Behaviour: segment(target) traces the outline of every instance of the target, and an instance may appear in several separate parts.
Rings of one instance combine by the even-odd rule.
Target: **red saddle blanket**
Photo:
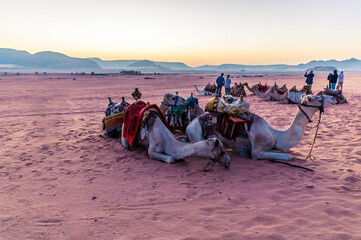
[[[245,123],[247,123],[248,129],[249,132],[253,121],[252,121],[251,117],[250,119],[242,119],[238,117],[234,117],[229,115],[226,113],[222,113],[217,119],[217,131],[224,137],[228,139],[233,140],[238,136],[241,134],[245,136],[243,137],[248,137],[248,135],[245,127]]]
[[[144,112],[151,108],[155,108],[158,113],[158,114],[163,122],[166,126],[168,128],[169,128],[166,120],[164,116],[160,110],[157,105],[153,104],[147,105],[145,102],[141,101],[137,101],[129,106],[125,112],[124,121],[123,136],[127,141],[130,147],[134,146],[143,117]]]
[[[264,92],[268,90],[269,88],[269,86],[267,84],[263,85],[259,84],[258,86],[258,90]]]

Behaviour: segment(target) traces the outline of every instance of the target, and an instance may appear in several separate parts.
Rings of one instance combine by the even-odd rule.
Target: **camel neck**
[[[302,111],[298,110],[296,115],[292,123],[289,127],[289,128],[283,131],[279,131],[277,132],[275,148],[278,149],[283,150],[287,150],[293,147],[298,144],[301,140],[304,134],[306,127],[309,122],[307,117],[306,116]],[[305,107],[301,106],[302,110],[307,114],[310,119],[312,119],[313,115],[319,110],[316,108]]]
[[[159,108],[163,114],[164,116],[165,114],[169,108],[170,107],[164,104],[163,103],[162,101],[159,106]]]

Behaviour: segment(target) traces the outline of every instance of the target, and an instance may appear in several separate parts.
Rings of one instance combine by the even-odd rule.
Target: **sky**
[[[292,64],[305,63],[311,60],[345,59],[354,58],[361,59],[361,0],[216,0],[30,0],[0,0],[0,48],[11,48],[30,52],[49,51],[60,52],[73,57],[98,57],[104,60],[128,59],[183,62],[190,66],[230,63],[243,64]]]

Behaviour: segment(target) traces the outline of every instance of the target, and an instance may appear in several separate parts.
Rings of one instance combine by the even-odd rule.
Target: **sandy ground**
[[[212,172],[201,172],[208,159],[193,158],[171,165],[148,159],[146,151],[140,148],[130,151],[123,149],[119,140],[105,137],[101,125],[109,95],[115,101],[120,101],[121,96],[126,96],[127,101],[132,102],[130,94],[137,86],[143,94],[143,100],[159,104],[164,93],[179,91],[180,96],[187,97],[194,91],[193,84],[204,85],[215,80],[216,75],[162,75],[146,81],[143,76],[103,77],[78,76],[75,82],[71,76],[0,76],[0,146],[0,239],[361,239],[361,100],[360,75],[352,75],[345,73],[345,95],[350,103],[327,108],[322,120],[314,151],[317,160],[303,160],[311,146],[317,121],[308,125],[304,139],[290,151],[294,159],[292,163],[315,169],[313,173],[289,166],[262,161],[255,161],[228,150],[233,162],[228,171],[217,164]],[[254,96],[248,96],[252,111],[262,116],[275,127],[283,130],[292,122],[297,110],[297,105],[282,105],[272,102],[261,102]],[[268,76],[252,78],[233,78],[232,81],[253,83],[263,82],[302,86],[304,82],[303,76]],[[318,92],[327,84],[326,75],[316,75],[313,91]],[[209,97],[198,97],[202,107]],[[307,188],[306,184],[312,184],[314,188]]]

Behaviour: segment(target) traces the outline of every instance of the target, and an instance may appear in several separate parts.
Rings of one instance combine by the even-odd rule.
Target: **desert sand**
[[[0,76],[0,157],[0,239],[199,239],[361,239],[361,100],[360,75],[345,73],[344,94],[350,103],[331,106],[325,110],[313,153],[317,160],[304,160],[310,149],[316,128],[317,113],[308,126],[303,140],[289,152],[294,158],[291,163],[314,169],[314,172],[262,160],[256,161],[227,149],[232,159],[231,167],[227,170],[216,164],[213,171],[205,174],[202,170],[208,159],[190,158],[172,165],[149,159],[145,150],[139,147],[131,151],[122,148],[120,140],[106,137],[101,124],[109,96],[115,101],[119,101],[123,95],[128,102],[133,102],[130,95],[136,86],[143,94],[142,100],[158,104],[165,93],[178,91],[185,98],[194,92],[193,83],[201,87],[216,80],[217,75],[185,74],[151,76],[157,79],[146,79],[142,76],[77,76],[75,81],[71,75],[27,76]],[[260,115],[277,128],[284,129],[292,122],[297,110],[297,105],[281,105],[274,102],[262,102],[246,90],[252,111]],[[296,84],[300,88],[304,83],[304,76],[283,76],[232,78],[232,82],[247,82],[251,85],[260,82],[286,84],[289,88]],[[317,93],[327,85],[326,75],[316,74],[313,91]],[[201,95],[199,101],[202,108],[209,98]]]

